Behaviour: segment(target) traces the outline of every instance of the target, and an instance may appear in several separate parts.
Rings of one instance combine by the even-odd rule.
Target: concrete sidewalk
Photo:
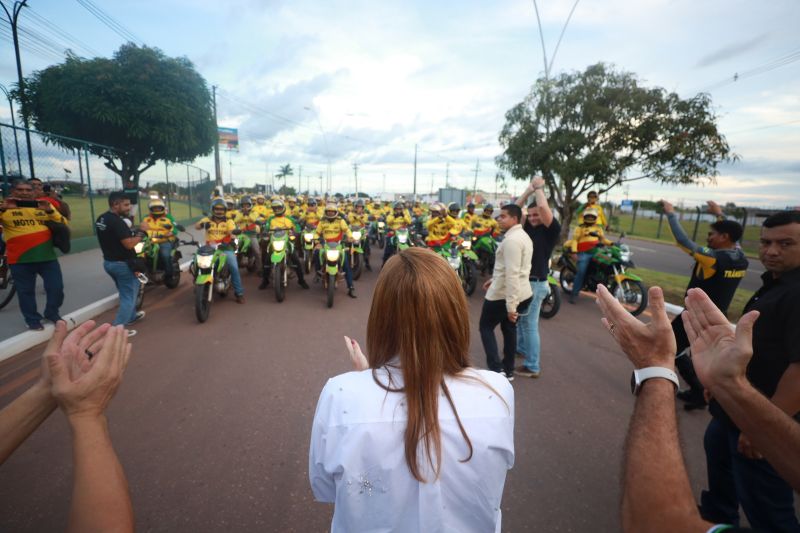
[[[59,313],[63,316],[116,293],[116,289],[112,280],[104,270],[102,263],[102,253],[98,248],[86,251],[59,257],[64,282],[65,292],[64,304]],[[28,331],[26,324],[19,309],[18,298],[16,297],[7,306],[0,311],[0,341],[6,340],[15,335]],[[46,300],[42,280],[38,279],[36,292],[39,313],[43,312]],[[184,245],[181,249],[184,257],[183,261],[190,259],[193,252],[193,247]],[[194,232],[192,229],[189,233],[196,236],[202,232]]]

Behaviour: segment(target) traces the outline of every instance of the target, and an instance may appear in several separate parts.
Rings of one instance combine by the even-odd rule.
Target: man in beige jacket
[[[497,221],[504,234],[504,239],[497,250],[493,277],[483,285],[487,292],[480,317],[479,328],[482,342],[487,358],[487,367],[491,370],[504,373],[510,382],[514,379],[514,361],[516,350],[516,323],[519,316],[527,311],[532,299],[532,291],[528,280],[531,267],[533,249],[532,242],[521,226],[522,214],[521,208],[513,203],[501,208]],[[493,331],[499,323],[503,337],[503,356],[502,364],[499,358],[497,343]]]

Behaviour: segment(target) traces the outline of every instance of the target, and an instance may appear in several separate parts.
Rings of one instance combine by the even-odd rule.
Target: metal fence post
[[[168,169],[168,163],[169,162],[165,161],[165,177],[167,188],[167,207],[170,213],[172,212],[171,207],[171,198],[170,200],[171,194],[171,189],[169,180]]]
[[[746,208],[743,208],[743,212],[742,227],[742,237],[739,241],[744,242],[744,233],[747,226],[748,216],[748,212]]]
[[[695,241],[697,240],[697,236],[701,214],[701,209],[698,207],[696,208],[697,212],[695,221],[695,225],[694,227],[692,240]]]
[[[633,212],[631,226],[630,231],[629,233],[633,234],[634,232],[636,219],[639,205],[638,201],[634,203]]]
[[[9,189],[8,180],[8,173],[6,172],[5,157],[4,152],[2,135],[0,133],[0,170],[2,170],[3,180],[2,192],[4,197],[8,194]]]
[[[661,235],[663,221],[664,215],[663,210],[660,214],[656,237],[656,239],[659,239]]]
[[[189,219],[193,218],[192,211],[192,197],[191,184],[189,168],[187,164],[186,168],[187,178],[187,198],[189,214]]]
[[[91,224],[92,230],[94,235],[96,235],[96,227],[94,223],[96,219],[94,205],[93,200],[94,194],[92,189],[90,173],[90,169],[88,157],[88,151],[84,145],[84,153],[86,168],[86,174],[88,187],[88,191],[90,203],[90,208]]]

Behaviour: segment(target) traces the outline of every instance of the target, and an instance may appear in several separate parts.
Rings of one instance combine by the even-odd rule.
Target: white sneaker
[[[127,330],[127,335],[129,338],[135,336],[137,333],[137,331],[132,329],[128,329],[130,330]]]
[[[133,324],[143,319],[146,315],[145,311],[138,311],[135,316],[133,320],[126,324],[126,326],[132,325]]]

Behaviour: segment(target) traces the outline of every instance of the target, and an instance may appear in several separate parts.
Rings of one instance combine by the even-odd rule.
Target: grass
[[[689,280],[689,276],[659,272],[658,271],[636,267],[632,272],[642,277],[644,282],[648,287],[657,286],[662,288],[666,301],[673,304],[683,306],[684,296]],[[728,312],[728,318],[733,322],[737,321],[741,315],[745,304],[752,296],[755,292],[740,288],[736,291]]]
[[[615,230],[624,231],[628,235],[646,238],[669,243],[674,243],[674,239],[665,216],[663,221],[660,234],[658,233],[659,218],[645,218],[638,215],[632,232],[631,230],[632,214],[620,214],[616,217],[620,220]],[[757,256],[760,233],[760,226],[746,226],[742,246],[745,253],[751,256]],[[696,241],[704,245],[706,235],[709,229],[710,223],[701,221],[698,228]],[[685,219],[680,222],[689,237],[693,238],[695,221],[693,217],[692,219]]]
[[[94,218],[92,214],[89,197],[74,196],[70,195],[64,197],[72,212],[72,218],[70,222],[71,235],[73,239],[92,236],[94,220],[102,213],[108,209],[107,196],[94,196],[92,200],[94,205]],[[191,218],[189,211],[189,204],[184,201],[172,200],[170,211],[176,220],[180,221],[201,216],[201,209],[197,206],[192,205]],[[147,199],[139,199],[143,216],[146,216]],[[140,220],[137,213],[136,219]]]

